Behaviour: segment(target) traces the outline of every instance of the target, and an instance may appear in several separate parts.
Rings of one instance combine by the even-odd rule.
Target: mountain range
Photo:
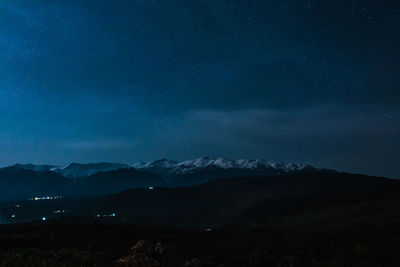
[[[65,166],[18,164],[0,169],[0,200],[21,199],[51,195],[61,195],[71,197],[89,197],[114,193],[133,188],[160,187],[173,187],[192,186],[212,180],[243,176],[249,176],[256,177],[322,171],[309,165],[297,163],[271,162],[264,160],[232,160],[220,158],[212,158],[204,157],[199,159],[180,161],[164,159],[147,162],[141,162],[131,165],[105,162],[84,164],[78,163],[72,163]]]
[[[83,164],[79,163],[71,163],[64,166],[43,165],[23,164],[16,164],[9,167],[13,167],[36,171],[52,171],[72,179],[77,179],[87,177],[100,172],[114,171],[119,169],[136,168],[134,169],[149,171],[153,173],[167,178],[169,177],[195,173],[202,170],[208,169],[235,170],[256,171],[260,172],[267,171],[273,171],[277,173],[287,173],[308,170],[317,170],[310,165],[299,163],[288,163],[279,161],[277,162],[260,159],[252,160],[245,159],[233,160],[222,158],[215,158],[203,157],[197,159],[181,161],[163,159],[146,162],[138,162],[131,165],[125,164],[104,162]]]
[[[145,170],[163,176],[172,186],[188,186],[197,184],[218,178],[226,178],[238,176],[264,176],[286,174],[300,172],[316,171],[318,170],[310,165],[299,163],[271,162],[262,159],[252,160],[241,159],[239,160],[233,160],[221,158],[212,158],[204,157],[198,159],[182,161],[181,162],[165,159],[148,162],[140,162],[132,165],[135,169]]]
[[[90,163],[86,164],[76,163],[71,163],[64,166],[43,165],[23,164],[16,164],[10,167],[22,168],[23,169],[37,171],[49,171],[57,173],[71,179],[77,179],[85,177],[101,172],[111,171],[123,168],[129,168],[129,165],[116,163],[101,162],[99,163]]]
[[[67,216],[88,218],[119,217],[116,219],[126,222],[190,226],[223,225],[231,223],[253,223],[280,218],[289,214],[306,213],[310,211],[323,210],[338,206],[350,206],[377,198],[381,200],[393,196],[397,196],[400,191],[400,182],[396,180],[340,172],[324,169],[318,169],[309,165],[296,163],[270,162],[263,160],[236,160],[202,158],[180,162],[164,159],[127,165],[110,163],[70,164],[62,168],[48,165],[16,165],[0,169],[0,209],[5,206],[10,216],[28,221],[40,218],[56,218],[60,212],[69,211]],[[22,204],[15,207],[15,200]],[[36,198],[44,201],[29,201]],[[62,197],[53,201],[54,196]]]

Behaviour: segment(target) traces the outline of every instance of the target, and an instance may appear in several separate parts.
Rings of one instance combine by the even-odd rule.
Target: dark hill
[[[152,186],[167,186],[167,184],[161,177],[146,171],[139,171],[132,168],[128,169],[123,169],[106,172],[100,172],[91,176],[74,181],[55,172],[49,171],[37,171],[31,170],[17,166],[13,166],[0,169],[0,201],[21,200],[26,200],[33,197],[55,196],[74,197],[90,197],[111,194],[134,188],[146,188]]]
[[[15,167],[0,168],[0,201],[22,199],[26,199],[37,196],[48,196],[63,195],[71,189],[72,184],[71,180],[53,172],[45,171],[41,172]]]
[[[259,170],[237,169],[225,169],[217,167],[211,166],[189,173],[175,175],[168,178],[170,182],[171,186],[175,187],[192,186],[217,179],[225,179],[237,177],[254,177],[275,176],[279,175],[281,171],[271,168]]]
[[[100,172],[90,176],[77,181],[75,185],[75,195],[80,196],[94,196],[110,194],[120,192],[128,189],[135,188],[147,188],[153,186],[165,187],[167,184],[163,179],[163,178],[159,176],[146,171],[140,171],[133,168],[128,168],[126,169],[120,169],[112,171],[104,172]]]
[[[182,225],[220,225],[232,223],[254,223],[308,210],[319,209],[328,209],[335,206],[347,205],[370,199],[383,197],[387,195],[400,193],[400,181],[368,176],[339,173],[327,173],[321,172],[267,177],[246,177],[211,181],[194,187],[178,188],[157,188],[153,190],[136,189],[127,191],[105,198],[103,205],[104,209],[116,211],[123,217],[136,222],[151,222]]]

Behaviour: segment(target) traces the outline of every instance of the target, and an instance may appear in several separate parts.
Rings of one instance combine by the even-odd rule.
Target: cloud
[[[210,128],[218,128],[237,133],[247,133],[251,135],[255,129],[265,137],[273,137],[278,136],[282,138],[295,135],[304,137],[318,135],[329,135],[368,134],[374,134],[378,135],[385,129],[392,128],[397,119],[392,115],[388,117],[389,112],[375,110],[373,106],[365,108],[359,108],[355,107],[349,108],[315,108],[285,111],[260,109],[256,110],[232,111],[205,110],[201,111],[194,111],[187,113],[186,117],[189,122],[199,125],[207,126]],[[393,114],[392,110],[389,114]]]
[[[263,109],[236,111],[202,110],[188,112],[182,117],[171,120],[154,138],[166,154],[171,154],[179,157],[202,156],[223,156],[237,158],[264,158],[272,160],[300,161],[314,164],[321,167],[335,168],[349,171],[392,176],[397,176],[400,172],[397,162],[400,155],[400,113],[398,109],[392,110],[375,106],[366,107],[338,108],[332,107],[285,111],[267,110]]]

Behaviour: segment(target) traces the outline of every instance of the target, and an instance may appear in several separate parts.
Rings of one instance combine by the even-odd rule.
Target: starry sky
[[[303,162],[321,167],[400,178],[400,2],[396,0],[307,0],[245,0],[0,0],[0,166],[18,163],[64,164],[70,162],[92,162],[105,161],[131,163],[162,158],[182,160],[204,156],[277,160]]]

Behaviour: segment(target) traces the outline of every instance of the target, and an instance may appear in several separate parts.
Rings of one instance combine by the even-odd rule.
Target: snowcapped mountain
[[[317,169],[309,165],[298,163],[291,163],[267,161],[262,159],[252,160],[246,159],[234,160],[223,158],[212,158],[205,157],[196,159],[181,161],[177,161],[165,159],[147,162],[139,162],[130,166],[125,164],[104,162],[84,164],[76,163],[71,163],[62,167],[47,165],[19,164],[12,166],[14,168],[40,172],[51,171],[74,180],[81,178],[86,177],[102,172],[109,172],[121,169],[132,168],[143,171],[147,171],[162,177],[173,186],[191,185],[215,179],[243,176],[267,176],[298,172],[303,171],[315,171]]]
[[[165,175],[169,170],[174,169],[179,162],[172,160],[165,159],[161,159],[159,160],[147,162],[140,162],[136,163],[131,166],[132,167],[139,170],[151,170],[151,172],[160,175]]]
[[[211,170],[211,169],[234,170],[259,171],[274,170],[280,172],[287,173],[305,170],[308,169],[316,169],[311,166],[299,163],[272,162],[261,159],[253,160],[242,159],[238,160],[233,160],[222,158],[212,158],[205,157],[196,159],[183,161],[180,162],[164,159],[148,162],[142,162],[131,165],[136,169],[147,170],[160,175],[168,176],[181,175],[193,173],[206,169]]]
[[[272,162],[261,159],[253,160],[243,159],[237,160],[233,160],[222,158],[212,158],[204,157],[196,159],[182,161],[180,162],[171,160],[163,159],[150,162],[140,162],[131,166],[137,169],[148,171],[161,176],[172,186],[189,186],[198,184],[215,179],[223,179],[235,177],[252,177],[271,176],[301,172],[306,172],[317,171],[317,169],[309,165],[298,163]]]
[[[111,171],[125,168],[129,168],[129,166],[125,164],[113,163],[102,162],[100,163],[91,163],[87,164],[71,163],[63,167],[55,167],[50,169],[50,170],[72,179],[76,179],[89,176],[97,173],[102,172]]]
[[[86,164],[72,163],[62,167],[56,167],[48,165],[18,164],[0,169],[0,190],[3,182],[3,189],[0,193],[0,199],[26,198],[32,195],[43,195],[54,193],[75,196],[90,196],[114,193],[133,188],[166,187],[183,187],[192,186],[216,179],[227,179],[237,177],[274,177],[286,174],[307,173],[321,171],[309,165],[297,163],[273,162],[260,159],[256,160],[241,159],[233,160],[222,158],[212,158],[204,157],[192,160],[178,161],[164,159],[148,162],[140,162],[131,166],[124,164],[103,162]],[[15,189],[22,185],[29,185],[29,190],[25,192]],[[7,188],[6,184],[15,186]]]

